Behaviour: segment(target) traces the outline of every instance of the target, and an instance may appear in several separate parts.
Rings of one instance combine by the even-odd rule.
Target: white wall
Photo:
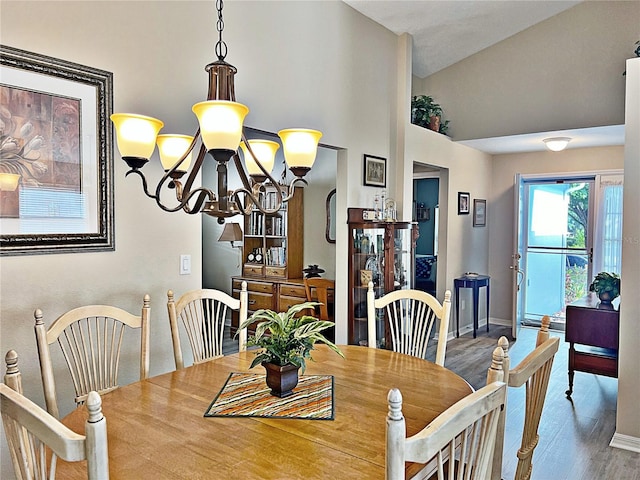
[[[631,1],[585,1],[559,14],[424,79],[414,79],[413,94],[430,94],[443,107],[446,118],[451,120],[449,134],[457,140],[607,125],[624,124],[624,76],[625,60],[633,55],[634,45],[640,36],[640,1]]]
[[[640,188],[624,188],[623,239],[621,283],[620,335],[620,350],[619,381],[616,430],[612,445],[635,451],[640,453],[640,417],[638,413],[638,399],[640,395],[639,355],[638,350],[640,343],[640,323],[637,315],[640,310],[640,299],[636,293],[640,284],[640,225],[638,210],[640,206]],[[625,134],[626,138],[624,155],[625,185],[635,185],[640,179],[640,57],[627,61]]]

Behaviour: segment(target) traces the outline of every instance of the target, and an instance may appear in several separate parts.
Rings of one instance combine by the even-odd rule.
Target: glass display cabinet
[[[349,344],[367,345],[367,290],[369,281],[373,282],[377,298],[393,290],[414,288],[414,260],[415,244],[418,237],[418,227],[416,223],[408,222],[387,222],[376,220],[364,220],[363,215],[366,209],[358,208],[348,208],[349,241],[349,279],[348,283],[349,293]],[[389,333],[385,327],[384,312],[379,312],[377,331],[377,345],[384,348],[389,343]]]

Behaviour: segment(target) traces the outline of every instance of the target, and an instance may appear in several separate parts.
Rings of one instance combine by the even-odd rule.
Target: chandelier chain
[[[216,27],[218,34],[218,40],[215,46],[215,52],[217,56],[220,61],[224,61],[227,54],[227,47],[226,42],[222,39],[222,35],[224,28],[224,23],[223,16],[222,12],[224,4],[223,0],[216,0],[216,7],[218,14],[217,22],[216,23]]]

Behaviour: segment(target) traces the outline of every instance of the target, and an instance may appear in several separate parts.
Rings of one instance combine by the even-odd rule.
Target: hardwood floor
[[[568,400],[564,393],[567,388],[568,345],[564,341],[564,333],[552,331],[552,335],[561,337],[560,348],[555,358],[539,430],[540,441],[534,454],[532,480],[640,480],[640,454],[609,447],[609,443],[615,431],[617,391],[617,379],[575,372],[573,400]],[[534,348],[537,329],[521,328],[516,342],[511,338],[510,328],[492,325],[488,333],[480,329],[476,340],[469,334],[448,341],[445,366],[463,377],[475,388],[485,385],[487,371],[493,349],[497,346],[497,339],[503,335],[510,339],[510,355],[512,367],[516,365]],[[508,480],[514,477],[517,460],[516,453],[521,440],[525,393],[525,388],[509,388],[502,478]],[[237,341],[231,340],[224,343],[229,352],[237,351]],[[426,358],[432,361],[435,357],[435,348],[430,348]]]
[[[640,480],[640,454],[609,447],[609,443],[615,431],[617,391],[617,379],[579,372],[575,372],[573,400],[568,400],[565,395],[568,384],[567,368],[568,364],[568,345],[564,341],[564,333],[552,332],[553,336],[561,336],[560,348],[555,358],[539,430],[540,439],[533,458],[532,480]],[[483,386],[486,381],[486,370],[489,364],[491,353],[497,344],[497,340],[502,334],[510,339],[510,365],[515,366],[534,348],[537,329],[521,328],[516,342],[511,337],[509,328],[491,325],[489,333],[479,332],[476,340],[469,334],[448,341],[445,366],[460,375],[476,388]],[[506,480],[514,477],[517,460],[516,454],[521,441],[525,395],[525,387],[517,389],[509,387],[502,478]]]

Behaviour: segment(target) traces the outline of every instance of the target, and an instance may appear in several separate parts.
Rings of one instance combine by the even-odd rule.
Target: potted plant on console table
[[[600,300],[601,303],[606,305],[611,303],[620,293],[620,277],[615,273],[601,272],[598,273],[589,287],[589,291],[595,292]]]
[[[257,321],[262,320],[256,327],[255,334],[248,337],[247,347],[256,346],[264,349],[257,352],[250,369],[261,363],[266,371],[266,383],[271,389],[271,394],[282,398],[290,395],[298,382],[298,370],[305,371],[307,358],[312,360],[311,353],[316,342],[324,343],[331,349],[344,358],[344,356],[338,347],[330,341],[320,332],[330,327],[334,326],[333,322],[319,320],[311,315],[297,315],[306,310],[313,310],[315,306],[321,305],[317,302],[307,302],[291,306],[288,311],[279,313],[265,309],[258,310],[239,327],[239,331]]]

